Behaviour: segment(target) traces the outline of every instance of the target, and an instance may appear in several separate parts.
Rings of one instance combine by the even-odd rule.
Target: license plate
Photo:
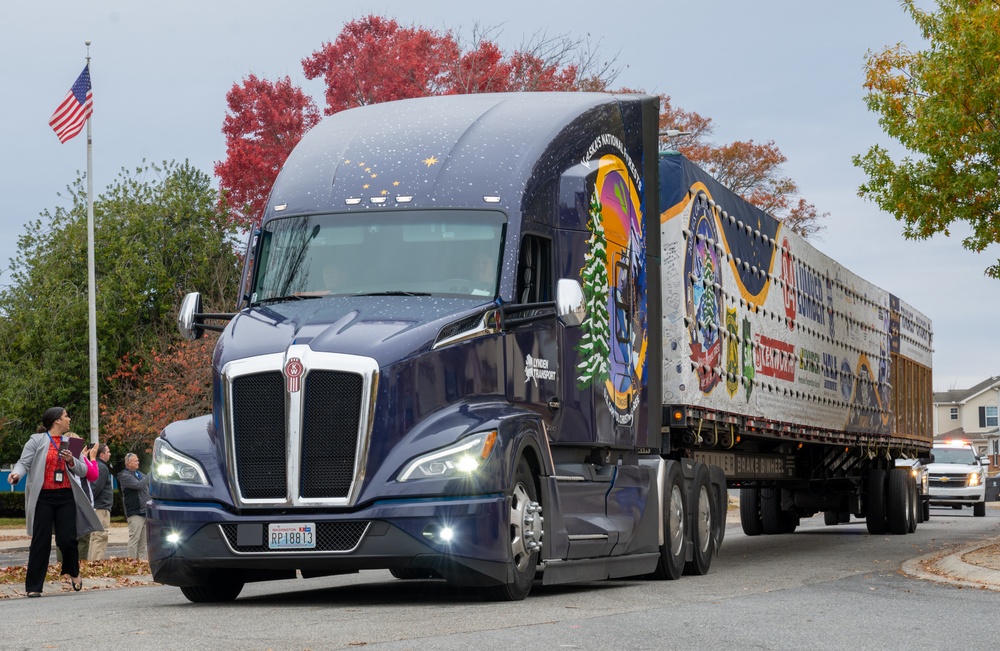
[[[273,549],[315,549],[315,523],[288,523],[286,524],[268,524],[268,548]]]

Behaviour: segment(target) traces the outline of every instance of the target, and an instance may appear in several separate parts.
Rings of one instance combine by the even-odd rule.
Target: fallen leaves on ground
[[[85,578],[116,578],[140,575],[146,575],[150,573],[148,561],[141,559],[137,559],[122,557],[111,557],[98,561],[80,561],[80,575]],[[0,584],[17,583],[23,584],[26,577],[26,566],[11,566],[9,567],[0,567]],[[46,576],[46,581],[61,581],[61,564],[49,565]]]

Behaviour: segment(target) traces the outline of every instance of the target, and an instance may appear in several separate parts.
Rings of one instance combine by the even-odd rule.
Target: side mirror
[[[586,317],[586,309],[582,287],[578,281],[566,278],[557,280],[556,291],[556,316],[562,324],[568,327],[578,327]]]
[[[182,337],[189,340],[195,340],[201,337],[204,333],[204,329],[196,322],[195,315],[201,312],[201,300],[200,293],[193,292],[186,295],[183,300],[177,318],[177,327]]]

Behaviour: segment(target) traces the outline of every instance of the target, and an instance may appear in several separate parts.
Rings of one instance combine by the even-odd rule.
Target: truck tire
[[[830,526],[836,525],[840,523],[840,513],[836,511],[824,511],[824,521],[825,525]]]
[[[242,591],[245,581],[236,577],[219,572],[211,572],[206,583],[194,586],[184,586],[180,588],[184,596],[192,603],[224,603],[234,601]]]
[[[978,502],[973,505],[973,515],[976,517],[984,517],[986,510],[986,506],[985,502]]]
[[[886,512],[886,472],[879,468],[870,468],[867,474],[865,500],[865,511],[866,525],[870,534],[877,535],[885,534],[887,529]]]
[[[660,557],[656,568],[652,576],[657,579],[676,580],[682,576],[686,560],[686,534],[687,512],[683,477],[679,464],[672,460],[665,463],[665,473],[662,510],[663,516],[663,543],[659,548]]]
[[[908,521],[910,509],[909,499],[910,493],[907,481],[909,474],[905,468],[892,468],[888,474],[888,492],[886,500],[886,520],[889,533],[896,535],[902,535],[907,533],[909,529]]]
[[[760,490],[760,509],[763,533],[766,535],[773,535],[787,533],[788,522],[781,509],[781,493],[780,488],[774,488],[765,488]]]
[[[756,536],[763,533],[763,527],[761,518],[760,497],[760,489],[755,487],[740,488],[740,519],[743,531],[748,536]]]
[[[915,533],[920,521],[920,503],[915,478],[909,473],[907,473],[907,483],[909,491],[909,502],[908,533]]]
[[[684,574],[691,575],[705,575],[709,571],[715,551],[715,537],[712,532],[719,516],[716,502],[713,498],[709,473],[707,467],[703,464],[698,464],[695,469],[694,475],[689,496],[691,500],[691,529],[692,559],[685,563]]]
[[[541,506],[537,500],[537,490],[529,465],[523,457],[518,461],[509,498],[510,507],[509,524],[510,564],[507,582],[499,585],[488,586],[483,589],[483,596],[492,601],[519,601],[524,599],[530,591],[536,572],[542,536],[542,528]]]

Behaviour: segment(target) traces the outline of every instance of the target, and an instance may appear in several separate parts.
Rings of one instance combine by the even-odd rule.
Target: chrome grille
[[[362,356],[314,351],[306,345],[292,345],[284,352],[239,359],[227,363],[222,370],[227,414],[225,426],[225,443],[229,477],[234,487],[235,504],[238,508],[309,507],[344,507],[353,505],[363,487],[378,379],[378,365],[374,359]],[[301,370],[300,382],[292,382],[285,374],[286,367]]]
[[[287,496],[286,426],[284,382],[281,371],[274,371],[241,376],[234,379],[232,392],[233,434],[232,438],[239,480],[240,495],[245,499],[283,499]]]
[[[357,448],[363,380],[359,374],[335,371],[315,370],[306,376],[304,403],[301,454],[300,496],[304,498],[347,497],[353,482]]]

